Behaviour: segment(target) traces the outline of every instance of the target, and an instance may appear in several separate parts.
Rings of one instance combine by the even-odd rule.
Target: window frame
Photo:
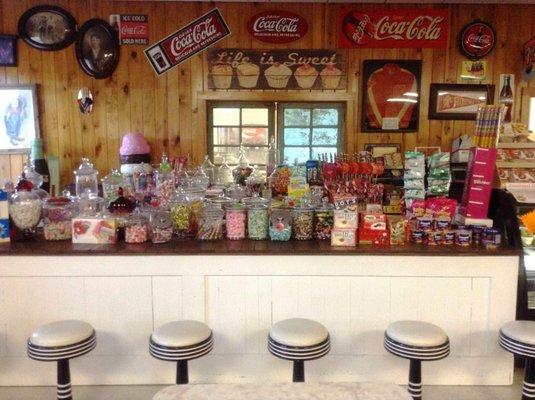
[[[215,162],[214,153],[214,148],[249,148],[264,147],[267,149],[271,140],[276,137],[276,127],[275,123],[276,119],[276,102],[256,101],[207,101],[207,153],[215,165],[222,165]],[[239,138],[240,144],[236,146],[228,145],[215,145],[213,133],[215,127],[224,127],[217,125],[214,126],[213,119],[213,110],[216,108],[239,108],[239,125],[224,126],[226,128],[239,128]],[[267,127],[268,131],[268,141],[266,145],[252,145],[242,144],[242,128],[263,128],[266,126],[256,125],[242,125],[242,108],[268,108],[268,123]],[[265,163],[256,165],[265,166]]]
[[[330,102],[323,101],[319,102],[279,102],[277,105],[277,146],[281,155],[281,160],[284,160],[285,156],[284,151],[286,147],[293,148],[309,147],[309,160],[312,156],[312,151],[314,147],[331,147],[336,148],[337,153],[343,152],[344,146],[344,131],[345,121],[346,103],[342,102]],[[336,126],[338,130],[337,142],[336,146],[324,145],[313,145],[313,128],[331,128]],[[284,138],[284,131],[285,127],[292,128],[305,128],[310,130],[309,140],[307,145],[285,145]],[[302,125],[292,125],[286,126],[284,123],[284,113],[285,109],[296,109],[298,108],[310,110],[310,121],[308,126]],[[313,125],[313,109],[332,109],[338,109],[338,125]],[[288,163],[292,164],[294,160],[288,160]]]

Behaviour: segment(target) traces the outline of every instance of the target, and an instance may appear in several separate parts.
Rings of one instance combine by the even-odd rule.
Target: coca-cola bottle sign
[[[308,23],[302,16],[288,11],[271,10],[262,12],[251,17],[248,22],[247,29],[251,36],[260,41],[268,43],[289,43],[298,40],[307,34],[308,28]]]
[[[475,59],[483,58],[491,52],[495,45],[496,41],[496,35],[494,29],[489,24],[479,21],[474,21],[463,28],[460,35],[459,42],[460,48],[463,53],[470,58]]]

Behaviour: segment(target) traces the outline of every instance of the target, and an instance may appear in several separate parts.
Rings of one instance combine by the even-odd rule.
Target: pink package
[[[486,218],[487,216],[494,176],[497,153],[497,149],[473,148],[470,151],[467,174],[460,207],[460,212],[462,216],[473,218]]]

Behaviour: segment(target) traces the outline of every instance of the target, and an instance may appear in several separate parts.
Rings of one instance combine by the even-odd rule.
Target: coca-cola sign
[[[483,58],[491,52],[495,45],[496,41],[496,35],[494,29],[487,23],[479,21],[474,21],[463,28],[459,36],[459,45],[461,52],[470,58],[475,59]]]
[[[341,12],[340,20],[341,31],[339,35],[339,43],[342,48],[443,48],[447,46],[449,31],[448,12],[444,9],[379,9],[377,10],[356,10]]]
[[[300,39],[308,32],[308,23],[304,18],[297,14],[286,11],[273,11],[265,11],[255,15],[249,19],[247,26],[248,31],[252,37],[262,42],[279,44],[292,42]]]
[[[109,17],[110,25],[118,32],[121,45],[147,45],[149,40],[149,31],[148,16],[146,15],[132,14],[114,14]]]
[[[524,65],[523,74],[525,80],[530,80],[535,73],[535,37],[534,37],[524,44],[523,49]]]
[[[162,74],[177,65],[183,62],[203,50],[211,46],[230,34],[230,31],[219,10],[215,8],[174,33],[161,40],[145,50],[145,54],[153,67],[158,74]]]

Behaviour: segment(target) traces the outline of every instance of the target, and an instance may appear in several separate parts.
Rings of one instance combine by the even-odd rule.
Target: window
[[[310,159],[317,159],[319,154],[326,153],[336,153],[342,149],[343,104],[337,103],[281,103],[278,116],[279,124],[278,147],[281,151],[283,159],[287,158],[289,163],[293,163],[296,158],[300,164]]]
[[[317,159],[319,154],[326,153],[336,153],[342,150],[344,103],[278,103],[240,102],[208,102],[208,144],[209,154],[216,165],[222,164],[225,158],[229,165],[236,164],[238,159],[240,146],[244,148],[245,154],[251,164],[265,166],[268,145],[272,139],[277,138],[277,147],[280,151],[282,161],[286,158],[291,165],[296,158],[300,164],[312,158]],[[275,123],[275,114],[277,114],[277,123]]]
[[[258,165],[266,165],[266,152],[269,143],[274,134],[275,105],[271,103],[258,103],[250,102],[246,103],[216,102],[208,104],[208,133],[209,153],[215,165],[222,164],[225,158],[228,165],[236,164],[238,159],[240,146],[244,148],[245,154],[251,164]]]

